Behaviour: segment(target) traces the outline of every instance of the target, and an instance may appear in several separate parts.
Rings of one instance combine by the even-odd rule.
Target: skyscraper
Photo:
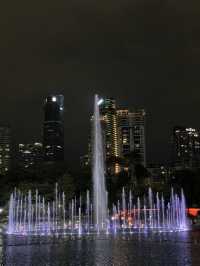
[[[4,174],[10,170],[11,166],[11,130],[9,126],[0,126],[0,174]]]
[[[104,99],[100,105],[100,111],[102,123],[102,128],[104,145],[105,153],[105,158],[107,162],[107,168],[108,172],[116,174],[120,172],[120,166],[118,162],[117,164],[117,160],[120,156],[120,149],[118,129],[117,121],[116,104],[115,100],[111,98],[106,98],[108,99]]]
[[[105,98],[100,101],[100,110],[103,139],[106,168],[106,170],[108,175],[117,174],[123,169],[127,171],[129,170],[129,165],[127,168],[127,160],[124,160],[126,156],[132,155],[136,155],[137,161],[136,163],[141,164],[146,168],[146,159],[145,126],[145,119],[146,115],[144,109],[137,109],[132,111],[127,108],[122,109],[118,109],[116,105],[116,101],[112,98]],[[83,169],[86,163],[88,167],[91,163],[91,138],[90,138],[88,151],[88,155],[81,158],[81,165]],[[92,123],[93,116],[91,120]]]
[[[44,108],[44,120],[43,135],[44,157],[45,161],[60,161],[64,160],[64,96],[62,95],[51,95],[46,98]]]
[[[174,127],[173,132],[173,144],[174,160],[175,166],[186,167],[195,167],[200,165],[200,134],[199,130],[193,128],[179,127]]]
[[[126,109],[120,109],[118,110],[117,111],[117,118],[119,130],[121,156],[123,157],[130,154],[130,153],[134,153],[137,161],[137,163],[143,164],[141,165],[146,166],[146,155],[145,134],[145,113],[144,109],[139,109],[131,111],[132,110]]]

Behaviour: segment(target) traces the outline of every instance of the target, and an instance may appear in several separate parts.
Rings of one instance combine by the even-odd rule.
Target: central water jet
[[[105,183],[105,167],[104,162],[103,141],[101,123],[99,106],[102,102],[103,101],[99,99],[98,95],[95,95],[94,107],[93,124],[93,148],[92,152],[93,156],[92,172],[93,180],[93,193],[94,215],[94,221],[98,231],[106,228],[107,218],[107,195]]]

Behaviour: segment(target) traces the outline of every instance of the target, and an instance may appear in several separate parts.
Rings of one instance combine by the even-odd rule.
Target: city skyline
[[[199,89],[200,79],[197,66],[200,60],[199,45],[199,1],[191,1],[189,5],[184,1],[171,1],[160,3],[160,1],[119,1],[114,9],[110,3],[97,0],[94,4],[86,0],[83,5],[80,1],[55,2],[49,1],[36,1],[32,3],[16,2],[11,10],[9,3],[4,3],[4,8],[0,20],[2,26],[0,48],[0,88],[0,123],[8,121],[15,130],[15,134],[19,142],[29,142],[32,135],[37,138],[41,135],[42,111],[41,105],[46,94],[64,94],[66,108],[65,119],[69,124],[66,129],[65,139],[71,139],[65,144],[75,163],[86,148],[89,125],[88,118],[92,110],[93,95],[96,93],[105,97],[113,97],[119,103],[129,106],[144,107],[148,113],[148,140],[149,153],[147,159],[164,159],[169,156],[169,147],[170,129],[175,125],[180,125],[198,128],[200,124],[196,118],[199,111],[200,93]],[[26,125],[27,136],[23,135]]]
[[[89,118],[91,114],[92,110],[88,110],[88,108],[84,111],[89,114],[85,121],[78,120],[76,121],[74,134],[69,134],[68,129],[74,130],[70,126],[74,123],[73,119],[67,119],[67,117],[73,118],[74,113],[72,109],[70,114],[67,104],[71,105],[67,100],[65,103],[65,110],[64,114],[65,124],[65,153],[70,155],[65,158],[68,165],[72,165],[72,168],[76,168],[77,164],[79,165],[80,156],[82,156],[86,153],[87,149],[88,141],[88,136],[90,129],[90,123]],[[191,127],[191,122],[187,124],[183,122],[172,123],[169,127],[164,126],[167,131],[165,133],[166,141],[158,139],[157,144],[155,144],[156,140],[153,138],[153,143],[151,142],[152,134],[155,130],[151,125],[152,114],[151,110],[148,110],[147,115],[146,131],[147,153],[146,158],[148,163],[168,163],[172,158],[171,150],[172,140],[172,133],[173,127],[178,126],[182,126]],[[43,129],[44,109],[44,103],[45,97],[49,97],[46,94],[40,101],[40,107],[39,112],[41,116],[37,117],[34,122],[34,129],[28,126],[22,130],[17,132],[18,127],[13,127],[9,120],[5,123],[11,125],[12,133],[12,137],[15,144],[20,143],[28,143],[38,141],[42,142]],[[118,108],[125,109],[123,108],[134,109],[140,109],[144,107],[136,104],[131,106],[121,101],[116,101]],[[84,138],[77,136],[77,128],[83,123],[87,125],[80,131]],[[153,152],[157,153],[162,156],[152,156]],[[74,143],[69,141],[70,137],[75,139]],[[49,95],[57,95],[60,93],[49,93]],[[150,150],[152,146],[154,146],[154,150]],[[163,156],[161,151],[165,151]],[[104,99],[109,97],[103,96]],[[192,125],[197,124],[199,123],[193,123]],[[73,150],[72,146],[76,148]],[[36,112],[39,110],[35,110]],[[162,119],[160,122],[162,123]],[[198,126],[196,128],[200,128]],[[28,115],[28,113],[25,114]]]

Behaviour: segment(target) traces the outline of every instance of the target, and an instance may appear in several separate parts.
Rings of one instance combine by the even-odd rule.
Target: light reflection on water
[[[9,237],[5,236],[0,239],[0,260],[3,266],[60,266],[64,265],[75,266],[94,266],[92,265],[103,266],[111,265],[118,266],[134,265],[139,266],[155,266],[159,265],[166,266],[200,266],[200,260],[199,256],[200,252],[200,234],[188,232],[181,232],[183,233],[143,234],[108,236],[105,235],[97,237],[93,236],[78,238],[67,237],[51,238],[34,237],[30,238],[14,237]]]

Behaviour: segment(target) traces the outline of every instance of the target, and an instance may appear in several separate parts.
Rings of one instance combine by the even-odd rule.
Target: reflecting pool
[[[64,265],[75,266],[91,265],[104,266],[110,265],[119,266],[133,265],[142,266],[155,266],[160,265],[165,266],[200,266],[200,231],[194,231],[192,232],[154,233],[152,232],[144,234],[136,233],[131,235],[129,234],[108,235],[92,236],[92,235],[79,238],[78,236],[38,237],[28,237],[10,236],[6,235],[0,237],[0,265],[11,266],[60,266]]]

